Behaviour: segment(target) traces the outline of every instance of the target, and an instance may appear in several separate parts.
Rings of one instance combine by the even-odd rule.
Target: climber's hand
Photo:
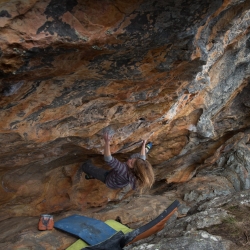
[[[106,133],[103,134],[103,138],[105,142],[106,143],[110,142],[111,138],[112,140],[112,135],[110,135],[110,134],[106,132]]]
[[[152,133],[151,133],[143,138],[142,139],[142,145],[144,145],[145,146],[148,140],[154,133],[153,131]]]

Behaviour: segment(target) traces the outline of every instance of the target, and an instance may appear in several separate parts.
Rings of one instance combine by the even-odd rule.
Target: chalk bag
[[[42,214],[40,217],[38,225],[38,229],[41,230],[52,230],[54,226],[54,223],[53,216],[48,214]]]

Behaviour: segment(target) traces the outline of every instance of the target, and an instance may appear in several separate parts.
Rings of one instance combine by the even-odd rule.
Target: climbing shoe
[[[89,180],[92,179],[96,179],[92,176],[87,174],[85,175],[85,179]]]
[[[148,142],[145,147],[146,149],[146,153],[148,153],[151,149],[153,145],[152,142]]]

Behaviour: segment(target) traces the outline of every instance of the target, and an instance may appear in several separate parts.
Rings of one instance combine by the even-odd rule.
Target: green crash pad
[[[80,239],[78,240],[67,248],[66,250],[81,250],[81,249],[86,247],[89,246],[87,243]]]
[[[125,234],[130,232],[133,231],[133,230],[125,226],[114,220],[108,220],[104,222],[111,227],[118,232],[118,231],[122,231]],[[81,250],[81,249],[86,247],[89,246],[86,242],[80,239],[78,240],[66,249],[67,250]]]

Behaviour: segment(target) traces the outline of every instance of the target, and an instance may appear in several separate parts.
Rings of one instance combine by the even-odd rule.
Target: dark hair
[[[146,191],[146,190],[151,188],[155,180],[154,173],[153,169],[151,165],[147,160],[142,160],[144,159],[137,158],[134,163],[133,166],[133,168],[131,168],[132,173],[134,174],[137,180],[137,188],[139,189],[140,193],[141,194]]]

